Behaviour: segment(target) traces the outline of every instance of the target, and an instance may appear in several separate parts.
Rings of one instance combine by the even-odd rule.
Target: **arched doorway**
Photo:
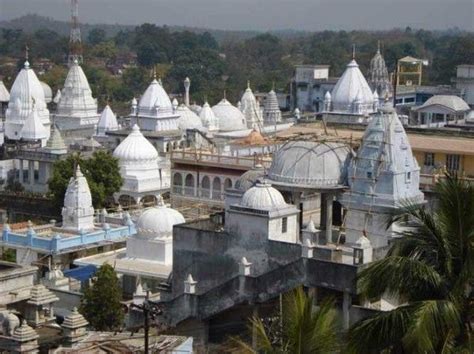
[[[201,196],[205,198],[210,198],[210,180],[208,176],[204,176],[201,183]]]
[[[141,200],[141,204],[146,207],[149,207],[154,206],[157,204],[157,200],[156,196],[152,195],[145,195]]]
[[[182,189],[183,181],[181,173],[175,173],[173,176],[173,192],[177,194],[181,194],[182,193]]]
[[[213,181],[212,188],[212,199],[218,199],[218,200],[222,198],[221,185],[221,181],[219,177],[215,177]]]
[[[190,196],[195,196],[195,179],[193,175],[192,174],[188,174],[185,179],[185,195]]]
[[[226,178],[224,182],[224,190],[226,190],[232,188],[232,180],[230,178]]]
[[[129,195],[120,195],[119,199],[118,200],[119,204],[123,207],[126,207],[136,205],[136,201],[135,198]]]

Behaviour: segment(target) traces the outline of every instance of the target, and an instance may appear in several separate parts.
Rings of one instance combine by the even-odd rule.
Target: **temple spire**
[[[381,44],[379,39],[377,42],[377,53],[381,54],[380,53],[380,46],[381,48],[380,44]]]
[[[352,46],[352,59],[355,60],[356,47],[354,43]]]

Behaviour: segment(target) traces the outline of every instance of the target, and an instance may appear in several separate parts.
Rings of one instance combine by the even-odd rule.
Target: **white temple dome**
[[[0,80],[0,102],[8,102],[10,99],[10,94],[7,89],[2,80]]]
[[[67,190],[65,194],[64,205],[65,208],[69,207],[71,208],[84,207],[88,207],[92,205],[92,201],[91,194],[87,181],[82,172],[79,165],[78,165],[75,173],[75,177],[71,177]]]
[[[45,98],[45,102],[48,103],[52,102],[53,96],[52,90],[50,86],[46,83],[42,81],[40,81],[41,84],[43,88]]]
[[[98,134],[99,135],[105,136],[105,132],[110,131],[118,130],[120,128],[119,127],[116,116],[108,104],[107,104],[102,112],[97,126]]]
[[[135,124],[132,129],[132,131],[117,147],[113,152],[113,156],[117,158],[123,162],[142,162],[146,160],[158,160],[158,153],[154,146],[146,139],[140,131],[140,128]]]
[[[219,129],[218,122],[218,121],[215,115],[208,102],[206,102],[203,106],[199,116],[202,122],[203,126],[209,130],[210,131],[215,131]]]
[[[213,106],[212,110],[218,121],[218,126],[220,131],[230,131],[243,130],[247,128],[246,124],[245,117],[241,111],[236,107],[231,104],[228,100],[224,98],[218,104]]]
[[[74,229],[75,231],[86,230],[94,229],[94,209],[92,205],[92,199],[90,189],[87,180],[82,173],[79,165],[78,164],[75,172],[75,176],[70,179],[64,198],[64,205],[62,210],[63,228],[70,229]]]
[[[11,88],[10,95],[10,99],[6,116],[7,121],[10,120],[25,120],[33,108],[33,99],[43,123],[48,122],[49,124],[49,112],[46,107],[44,92],[43,87],[40,82],[35,73],[30,67],[28,62],[26,61],[23,69],[18,74]]]
[[[21,130],[20,135],[22,139],[35,141],[38,140],[43,140],[48,139],[50,134],[41,121],[39,116],[35,105],[34,104],[32,110],[28,116]]]
[[[273,161],[268,174],[269,179],[276,182],[306,187],[327,188],[337,187],[344,184],[351,151],[349,147],[342,143],[331,142],[323,143],[308,141],[292,141],[285,144],[277,151],[273,154]]]
[[[354,111],[354,103],[357,102],[360,106],[360,112],[365,113],[369,113],[373,112],[373,93],[361,71],[356,61],[352,60],[347,66],[346,70],[344,72],[333,89],[331,94],[332,106],[332,111],[337,112],[350,112]]]
[[[287,205],[281,193],[277,189],[273,188],[270,184],[263,182],[257,182],[256,185],[251,188],[244,193],[240,202],[240,206],[255,209],[271,209],[276,207],[285,206]]]
[[[235,183],[235,189],[242,191],[246,191],[251,188],[260,180],[265,176],[265,170],[263,166],[261,165],[256,165],[255,167],[250,170],[247,171],[239,177]]]
[[[184,131],[187,129],[202,129],[203,125],[200,117],[184,104],[180,104],[176,110],[176,112],[180,117],[178,121],[178,126],[180,130]]]
[[[172,236],[173,226],[185,222],[183,215],[175,209],[169,208],[164,204],[161,198],[159,198],[158,206],[148,209],[141,214],[137,221],[137,236],[157,238],[169,236]]]
[[[139,110],[139,114],[150,113],[157,108],[161,111],[166,112],[172,112],[173,108],[172,103],[168,95],[160,83],[155,79],[154,79],[148,87],[139,101],[138,106]]]
[[[97,101],[92,97],[92,93],[87,79],[82,68],[76,61],[70,68],[65,81],[57,108],[57,114],[63,116],[93,117],[97,117]]]
[[[193,103],[193,104],[189,106],[190,110],[197,114],[198,115],[199,115],[202,109],[202,106],[199,105],[195,103]]]

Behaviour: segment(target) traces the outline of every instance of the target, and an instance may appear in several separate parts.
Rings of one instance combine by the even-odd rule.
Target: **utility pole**
[[[393,80],[393,106],[396,110],[396,93],[398,81],[398,60],[396,60],[395,70]]]
[[[71,21],[70,26],[71,24],[69,43],[68,66],[72,65],[77,61],[78,64],[81,64],[83,60],[82,51],[82,42],[80,29],[79,25],[78,10],[78,0],[71,0]]]
[[[141,305],[133,304],[132,302],[131,307],[141,310],[143,314],[144,318],[144,353],[149,354],[149,337],[150,319],[154,320],[157,316],[162,314],[162,310],[159,303],[149,300],[149,292],[148,290],[145,299]]]

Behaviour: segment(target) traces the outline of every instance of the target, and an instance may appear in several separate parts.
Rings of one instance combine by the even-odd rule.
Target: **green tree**
[[[70,155],[67,159],[55,162],[53,166],[52,176],[48,182],[49,192],[58,210],[62,207],[65,193],[69,182],[74,172],[74,166],[79,164],[83,173],[87,180],[91,191],[93,206],[96,208],[101,208],[106,205],[107,199],[120,190],[123,182],[120,174],[120,170],[118,160],[109,153],[104,151],[96,151],[90,159],[84,159],[79,155]]]
[[[106,331],[117,330],[122,327],[124,318],[124,311],[121,303],[122,297],[122,292],[118,278],[116,273],[112,266],[108,264],[104,264],[98,269],[92,282],[91,286],[87,287],[84,293],[79,310],[95,330],[100,331]]]
[[[277,321],[271,325],[267,325],[261,318],[251,318],[251,324],[252,330],[256,336],[256,350],[242,340],[233,338],[232,341],[238,348],[240,352],[251,353],[282,353],[301,354],[306,353],[319,354],[324,354],[334,352],[339,348],[340,339],[338,336],[339,326],[337,318],[337,314],[331,302],[324,302],[317,308],[315,308],[313,298],[305,294],[302,288],[298,288],[285,295],[282,308],[282,317],[276,316]]]
[[[400,238],[396,239],[386,258],[373,263],[365,270],[360,273],[358,284],[361,293],[370,300],[377,300],[383,295],[392,296],[399,299],[402,305],[391,311],[383,312],[358,322],[350,329],[348,347],[354,353],[426,353],[473,352],[473,348],[469,348],[472,332],[473,299],[472,295],[474,256],[473,252],[474,232],[474,186],[455,176],[448,175],[436,187],[439,204],[434,211],[414,206],[408,206],[406,216],[395,219],[405,228]]]
[[[105,41],[107,36],[105,30],[100,28],[94,28],[90,30],[87,37],[87,40],[90,44],[95,46],[96,45],[101,43]]]

